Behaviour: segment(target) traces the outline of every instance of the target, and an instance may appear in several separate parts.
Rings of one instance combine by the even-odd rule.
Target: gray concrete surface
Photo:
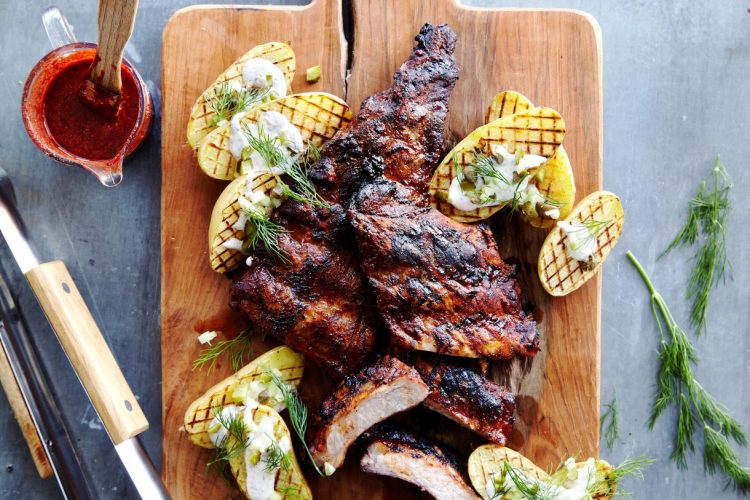
[[[648,308],[645,287],[623,255],[630,248],[640,258],[681,322],[686,325],[687,305],[683,296],[690,268],[689,254],[684,251],[657,263],[655,259],[685,218],[688,201],[702,178],[710,171],[715,154],[720,152],[735,182],[728,251],[733,265],[732,278],[712,294],[708,334],[696,342],[701,358],[696,371],[701,382],[750,429],[750,307],[750,237],[747,232],[750,173],[750,5],[747,1],[697,2],[689,0],[669,1],[529,0],[516,2],[472,0],[472,6],[574,7],[592,13],[601,25],[604,43],[605,187],[622,195],[627,217],[626,231],[604,270],[602,374],[602,402],[608,402],[616,394],[620,412],[620,438],[612,450],[602,449],[602,455],[614,462],[642,453],[657,460],[642,482],[628,481],[624,486],[638,498],[737,498],[723,487],[723,478],[704,475],[700,455],[690,456],[688,471],[679,471],[669,459],[676,415],[668,411],[650,433],[645,426],[655,381],[657,336]],[[0,163],[14,179],[22,210],[44,257],[65,259],[153,425],[143,437],[150,454],[158,460],[160,453],[159,243],[160,127],[157,120],[147,144],[128,162],[123,186],[107,191],[85,172],[60,166],[40,155],[27,137],[18,113],[22,84],[35,61],[49,49],[39,20],[45,1],[0,2]],[[6,247],[0,245],[1,265],[12,274],[21,303],[32,326],[47,369],[55,374],[54,387],[88,470],[94,475],[100,498],[134,498],[134,492],[92,410],[21,276],[11,265]],[[0,395],[0,498],[57,498],[53,480],[41,481],[37,477],[4,395]],[[160,48],[162,27],[173,11],[189,3],[183,0],[142,0],[133,41],[142,58],[136,65],[157,90],[160,85]],[[95,39],[96,1],[58,0],[82,40]],[[750,451],[737,450],[745,463],[750,463]]]

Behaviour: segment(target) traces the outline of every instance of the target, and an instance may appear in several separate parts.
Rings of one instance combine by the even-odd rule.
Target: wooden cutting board
[[[238,56],[257,44],[275,40],[290,43],[297,56],[297,73],[293,86],[296,92],[319,90],[344,96],[355,112],[364,98],[389,86],[392,74],[412,50],[414,36],[424,22],[447,23],[459,34],[456,55],[461,75],[451,101],[450,130],[458,139],[481,124],[489,101],[499,90],[512,89],[522,92],[536,104],[555,108],[564,118],[568,129],[564,143],[575,170],[578,199],[601,187],[602,162],[601,42],[598,26],[591,17],[576,11],[465,8],[450,0],[353,0],[354,40],[348,89],[345,84],[347,48],[343,33],[340,0],[316,0],[308,7],[193,7],[179,11],[168,23],[163,36],[162,197],[162,276],[163,476],[174,499],[223,498],[233,491],[218,478],[205,475],[204,466],[213,453],[193,446],[179,430],[188,403],[231,372],[225,360],[209,375],[191,367],[200,350],[196,335],[211,328],[232,336],[244,325],[228,307],[230,281],[210,271],[206,237],[210,211],[225,183],[203,176],[184,137],[193,100]],[[542,352],[532,361],[493,363],[490,373],[519,393],[519,416],[512,444],[543,467],[554,466],[570,454],[585,457],[598,454],[599,430],[600,317],[601,283],[598,277],[569,297],[552,299],[544,294],[536,277],[536,258],[545,234],[499,215],[493,222],[503,256],[517,263],[526,301],[531,304],[543,334]],[[329,479],[319,479],[308,471],[306,475],[318,498],[410,498],[420,494],[405,483],[364,474],[351,458],[343,469]],[[482,443],[482,439],[435,418],[437,433],[465,450]],[[315,400],[330,384],[321,372],[308,364],[302,394]],[[305,68],[322,64],[324,77],[314,86],[304,82]],[[271,344],[258,345],[258,352]]]

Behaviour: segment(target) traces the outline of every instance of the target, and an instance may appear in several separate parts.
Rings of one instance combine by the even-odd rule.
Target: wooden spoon
[[[98,49],[91,68],[89,77],[84,83],[81,89],[80,97],[85,104],[99,115],[109,118],[114,118],[119,108],[120,94],[122,86],[121,67],[124,48],[132,33],[139,0],[100,0],[98,12]]]

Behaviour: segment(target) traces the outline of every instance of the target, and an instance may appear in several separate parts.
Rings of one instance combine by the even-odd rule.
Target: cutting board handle
[[[148,423],[95,321],[62,261],[55,261],[39,265],[28,272],[26,276],[51,325],[112,440],[116,444],[141,433],[148,428]]]

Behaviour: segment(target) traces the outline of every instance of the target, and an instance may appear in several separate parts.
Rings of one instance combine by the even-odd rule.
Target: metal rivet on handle
[[[62,283],[62,288],[66,294],[70,294],[71,292],[69,285],[65,282]]]
[[[132,405],[129,400],[125,400],[124,403],[125,407],[128,411],[132,411],[133,408]]]

